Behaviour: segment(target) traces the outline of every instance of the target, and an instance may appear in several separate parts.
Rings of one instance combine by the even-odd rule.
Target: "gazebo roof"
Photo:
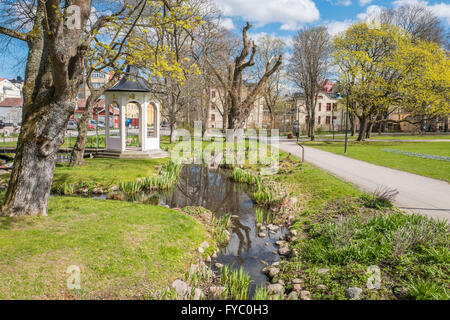
[[[107,90],[107,92],[151,92],[151,88],[145,80],[138,76],[138,68],[132,65],[128,65],[126,71],[126,75],[113,87]]]

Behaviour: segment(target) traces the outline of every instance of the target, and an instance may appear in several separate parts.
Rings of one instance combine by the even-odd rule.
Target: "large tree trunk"
[[[354,113],[352,112],[351,111],[349,118],[350,123],[351,127],[351,135],[353,138],[356,134],[356,118]]]
[[[72,167],[84,165],[85,164],[84,155],[85,150],[87,141],[88,127],[89,120],[92,114],[94,105],[93,100],[90,96],[86,102],[85,109],[78,125],[78,136],[74,147],[72,151],[71,163],[70,164]]]
[[[90,14],[91,2],[83,0],[75,0],[71,3],[80,7],[81,29],[68,29],[64,27],[64,19],[61,19],[57,1],[38,1],[33,31],[26,36],[29,49],[25,81],[23,91],[24,101],[22,126],[18,142],[15,159],[1,215],[10,216],[33,215],[47,215],[47,208],[53,177],[57,153],[64,140],[65,129],[70,116],[74,112],[76,104],[76,94],[80,84],[83,68],[82,61],[87,49],[86,44],[82,43],[82,31]]]
[[[357,141],[365,141],[368,124],[368,120],[367,120],[366,116],[362,115],[364,116],[358,117],[360,121],[360,125],[359,132],[358,136]]]
[[[68,121],[75,108],[75,103],[66,102],[69,99],[62,99],[41,107],[29,117],[25,118],[23,124],[19,138],[17,151],[4,204],[2,210],[2,214],[8,216],[17,216],[26,214],[31,215],[47,215],[47,208],[56,160],[57,153],[64,140],[65,128]]]
[[[371,134],[373,129],[374,123],[375,122],[371,121],[370,122],[368,125],[367,131],[366,134],[366,138],[369,139],[371,138]]]

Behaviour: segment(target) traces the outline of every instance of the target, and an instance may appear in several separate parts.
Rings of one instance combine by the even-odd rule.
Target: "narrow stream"
[[[212,262],[212,269],[216,270],[215,263],[232,266],[234,268],[242,268],[252,277],[249,289],[249,297],[253,296],[256,288],[268,285],[268,278],[260,271],[266,266],[263,262],[270,264],[281,260],[275,243],[285,231],[281,230],[276,233],[271,233],[267,230],[263,232],[268,235],[264,238],[258,236],[259,231],[256,225],[256,206],[248,195],[253,191],[249,186],[232,181],[223,169],[211,169],[206,166],[196,165],[185,165],[182,170],[178,185],[172,190],[164,192],[159,192],[155,199],[153,193],[149,203],[169,206],[171,208],[183,208],[189,206],[201,206],[220,216],[227,214],[232,214],[233,229],[231,231],[231,238],[228,244],[220,249],[217,259]],[[92,197],[98,199],[106,199],[106,195]],[[143,199],[147,199],[144,194]]]
[[[160,204],[167,205],[172,208],[182,208],[188,206],[201,206],[220,216],[226,214],[234,215],[230,242],[220,250],[217,261],[213,261],[213,269],[216,262],[236,268],[243,267],[244,271],[250,274],[252,280],[249,290],[251,296],[257,286],[266,286],[268,279],[261,271],[265,266],[261,261],[271,264],[280,260],[275,243],[281,236],[283,231],[273,234],[268,233],[266,238],[259,238],[256,223],[255,205],[248,195],[251,191],[249,187],[232,181],[222,169],[210,169],[206,166],[188,165],[183,168],[178,186],[170,192],[161,195]]]

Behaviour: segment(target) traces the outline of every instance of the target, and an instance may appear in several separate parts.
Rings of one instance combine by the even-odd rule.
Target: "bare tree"
[[[301,29],[294,39],[294,45],[293,54],[289,62],[288,73],[290,78],[302,91],[305,101],[305,106],[308,116],[308,125],[309,135],[312,141],[315,139],[314,133],[315,125],[315,115],[318,96],[322,85],[327,75],[329,64],[330,42],[330,36],[326,27],[322,27],[307,28]]]
[[[255,59],[255,78],[262,78],[266,70],[266,66],[272,58],[283,54],[285,47],[285,43],[280,39],[270,36],[265,36],[257,40],[258,50]],[[262,95],[270,116],[271,128],[274,128],[275,124],[275,109],[281,97],[283,81],[282,75],[283,71],[283,66],[280,66],[267,80],[265,85],[262,90]]]
[[[412,4],[406,4],[395,9],[386,8],[380,13],[378,17],[374,17],[375,21],[379,17],[381,23],[395,25],[407,31],[412,36],[417,39],[429,41],[442,45],[445,40],[445,31],[438,17],[429,9],[419,3],[414,3]]]
[[[201,97],[199,97],[200,103],[196,107],[197,120],[202,120],[203,135],[208,128],[212,108],[214,103],[214,110],[220,113],[223,120],[223,128],[227,128],[228,108],[228,99],[227,90],[217,78],[208,62],[213,64],[216,71],[220,73],[223,78],[227,77],[228,62],[238,43],[235,35],[220,26],[220,17],[218,18],[219,13],[212,8],[208,21],[206,20],[196,38],[193,54],[195,60],[200,69],[201,73],[197,80],[197,86],[201,83]],[[217,104],[213,101],[212,94],[212,90],[215,90]]]
[[[283,58],[281,54],[276,58],[274,57],[267,62],[264,73],[260,79],[256,79],[255,85],[250,88],[248,93],[244,98],[243,93],[243,74],[246,69],[255,65],[255,56],[257,52],[257,47],[254,42],[248,38],[247,33],[251,26],[248,21],[242,30],[242,48],[232,63],[228,64],[226,77],[221,73],[210,59],[207,59],[209,65],[226,92],[228,101],[228,129],[239,129],[244,127],[245,123],[249,116],[256,98],[260,94],[269,78],[275,73],[282,64]]]

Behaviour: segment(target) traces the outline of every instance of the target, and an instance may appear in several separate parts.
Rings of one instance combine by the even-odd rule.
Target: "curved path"
[[[382,185],[400,191],[394,202],[396,206],[408,212],[422,214],[442,220],[450,220],[450,184],[445,181],[438,180],[373,164],[324,151],[310,147],[305,147],[305,161],[310,163],[338,177],[355,185],[366,192],[372,192]],[[297,145],[295,140],[290,140],[280,139],[280,149],[293,155],[301,158],[301,148]]]

